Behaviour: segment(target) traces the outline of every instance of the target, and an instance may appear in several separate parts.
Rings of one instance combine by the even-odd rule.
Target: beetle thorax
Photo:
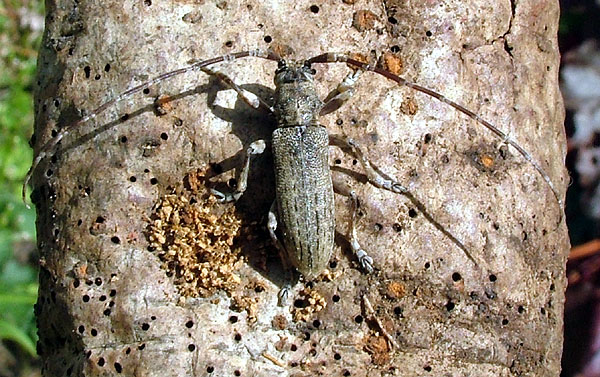
[[[318,117],[323,104],[317,95],[314,83],[314,71],[309,65],[302,61],[294,61],[288,62],[281,60],[274,79],[276,88],[274,109],[276,118],[278,122],[278,127],[318,125]]]

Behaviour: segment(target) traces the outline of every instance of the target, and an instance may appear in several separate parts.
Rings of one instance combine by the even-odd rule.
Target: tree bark
[[[38,349],[47,375],[230,376],[381,376],[386,375],[559,376],[566,259],[569,247],[565,222],[556,225],[562,209],[532,165],[479,124],[445,104],[372,73],[363,73],[353,98],[338,111],[321,119],[331,133],[353,137],[365,147],[371,162],[409,188],[412,196],[395,195],[366,184],[361,166],[337,148],[330,150],[336,174],[347,172],[362,204],[357,233],[364,249],[374,258],[376,273],[362,274],[345,240],[351,211],[348,198],[336,197],[337,239],[329,277],[294,289],[295,306],[277,308],[276,297],[282,281],[280,264],[265,229],[265,216],[274,197],[271,153],[254,159],[247,193],[235,206],[204,202],[216,239],[227,233],[234,239],[230,256],[244,255],[237,271],[223,286],[194,290],[197,276],[177,277],[183,268],[158,247],[152,229],[162,197],[206,184],[186,175],[198,170],[216,182],[227,182],[241,166],[243,152],[253,140],[269,139],[274,122],[237,99],[235,93],[200,71],[167,80],[117,104],[64,139],[53,158],[43,161],[33,178],[41,262],[39,302],[36,306],[40,338]],[[363,0],[327,2],[287,1],[55,1],[47,3],[46,31],[39,61],[39,83],[36,96],[36,151],[59,130],[127,89],[157,75],[200,60],[246,49],[272,48],[298,60],[329,51],[391,56],[402,76],[447,95],[508,133],[543,166],[563,198],[566,187],[564,113],[557,77],[559,58],[557,44],[558,2],[549,0],[412,2]],[[269,100],[276,63],[249,58],[213,66],[247,89]],[[318,88],[323,97],[350,71],[344,64],[316,65]],[[210,261],[209,280],[225,261]],[[158,96],[165,103],[157,110],[153,103]],[[234,220],[220,225],[224,216]]]

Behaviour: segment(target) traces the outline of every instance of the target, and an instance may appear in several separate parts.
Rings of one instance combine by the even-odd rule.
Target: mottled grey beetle
[[[364,63],[344,54],[327,53],[302,61],[287,62],[274,53],[257,50],[236,53],[198,62],[186,67],[160,75],[149,81],[128,90],[102,105],[75,123],[59,131],[56,137],[43,146],[34,160],[23,185],[23,197],[25,201],[25,191],[32,174],[42,160],[52,153],[59,141],[80,125],[92,119],[120,100],[174,76],[198,69],[215,76],[237,92],[244,101],[254,108],[266,110],[273,115],[277,125],[272,135],[272,148],[274,159],[276,190],[276,198],[269,212],[268,221],[269,232],[282,257],[284,265],[295,268],[309,280],[324,270],[331,256],[334,244],[335,223],[333,194],[334,190],[328,159],[328,147],[333,144],[350,150],[363,167],[370,183],[377,187],[401,194],[408,192],[402,185],[380,174],[367,159],[358,144],[353,140],[328,135],[326,128],[319,123],[319,117],[337,110],[352,94],[354,84],[362,71],[372,71],[396,82],[436,98],[468,116],[487,128],[520,153],[538,172],[552,191],[560,208],[561,222],[563,203],[549,176],[527,152],[506,134],[468,109],[429,89],[410,82],[381,68]],[[274,80],[276,87],[273,107],[252,93],[241,88],[225,75],[208,69],[209,65],[251,56],[280,62]],[[315,89],[313,63],[329,63],[344,62],[358,69],[348,75],[324,101],[319,100]],[[239,199],[246,189],[251,157],[264,152],[266,144],[263,139],[252,143],[248,149],[236,192],[230,193],[211,191],[223,201],[231,201]],[[355,224],[358,208],[358,200],[354,191],[342,187],[336,190],[352,198],[353,210],[351,225],[350,244],[363,269],[370,273],[373,269],[373,261],[360,246],[356,236]],[[280,292],[280,302],[285,301],[289,285]],[[281,236],[281,242],[276,234],[278,228]]]

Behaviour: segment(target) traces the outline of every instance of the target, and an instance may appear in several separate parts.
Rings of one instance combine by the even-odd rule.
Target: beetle
[[[196,62],[186,67],[162,74],[151,80],[127,90],[99,107],[73,124],[60,130],[57,135],[41,148],[25,178],[22,195],[25,201],[26,187],[33,173],[42,161],[51,154],[61,140],[82,124],[94,118],[116,103],[151,86],[175,76],[196,70],[201,70],[218,78],[239,94],[241,98],[253,108],[265,110],[273,115],[277,124],[271,139],[275,170],[276,198],[268,214],[268,227],[270,234],[282,257],[284,264],[296,269],[309,280],[323,271],[332,254],[335,229],[333,191],[334,186],[328,162],[328,150],[330,143],[350,151],[361,164],[370,183],[377,187],[404,195],[409,191],[398,182],[381,174],[366,157],[357,141],[328,135],[327,130],[319,122],[319,117],[337,110],[353,94],[353,86],[363,71],[371,71],[395,82],[431,96],[473,119],[514,148],[535,168],[552,192],[560,208],[559,224],[562,220],[562,200],[549,176],[528,152],[502,131],[467,108],[432,90],[411,82],[380,67],[362,62],[347,54],[325,53],[306,60],[288,62],[272,51],[250,50]],[[207,67],[220,62],[227,62],[246,57],[255,57],[279,62],[274,80],[276,88],[273,106],[237,85],[226,75],[213,71]],[[344,62],[355,68],[324,101],[319,100],[315,89],[313,64]],[[213,192],[222,201],[234,201],[241,197],[246,187],[251,157],[264,152],[267,144],[263,139],[252,143],[248,149],[237,190],[232,193]],[[341,189],[343,193],[352,199],[353,209],[349,242],[363,269],[370,273],[373,269],[373,259],[361,248],[356,236],[355,222],[359,204],[355,191]],[[288,296],[289,284],[279,294],[281,304]],[[282,237],[277,236],[278,228]]]

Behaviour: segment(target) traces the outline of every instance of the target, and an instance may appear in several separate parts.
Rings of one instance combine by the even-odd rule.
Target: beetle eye
[[[311,64],[308,60],[304,61],[303,66],[303,67],[307,68],[311,68]]]
[[[311,70],[311,74],[314,75],[316,74],[316,71],[313,67]]]
[[[287,65],[285,60],[282,59],[278,61],[278,69],[282,69],[286,67],[286,65]]]

